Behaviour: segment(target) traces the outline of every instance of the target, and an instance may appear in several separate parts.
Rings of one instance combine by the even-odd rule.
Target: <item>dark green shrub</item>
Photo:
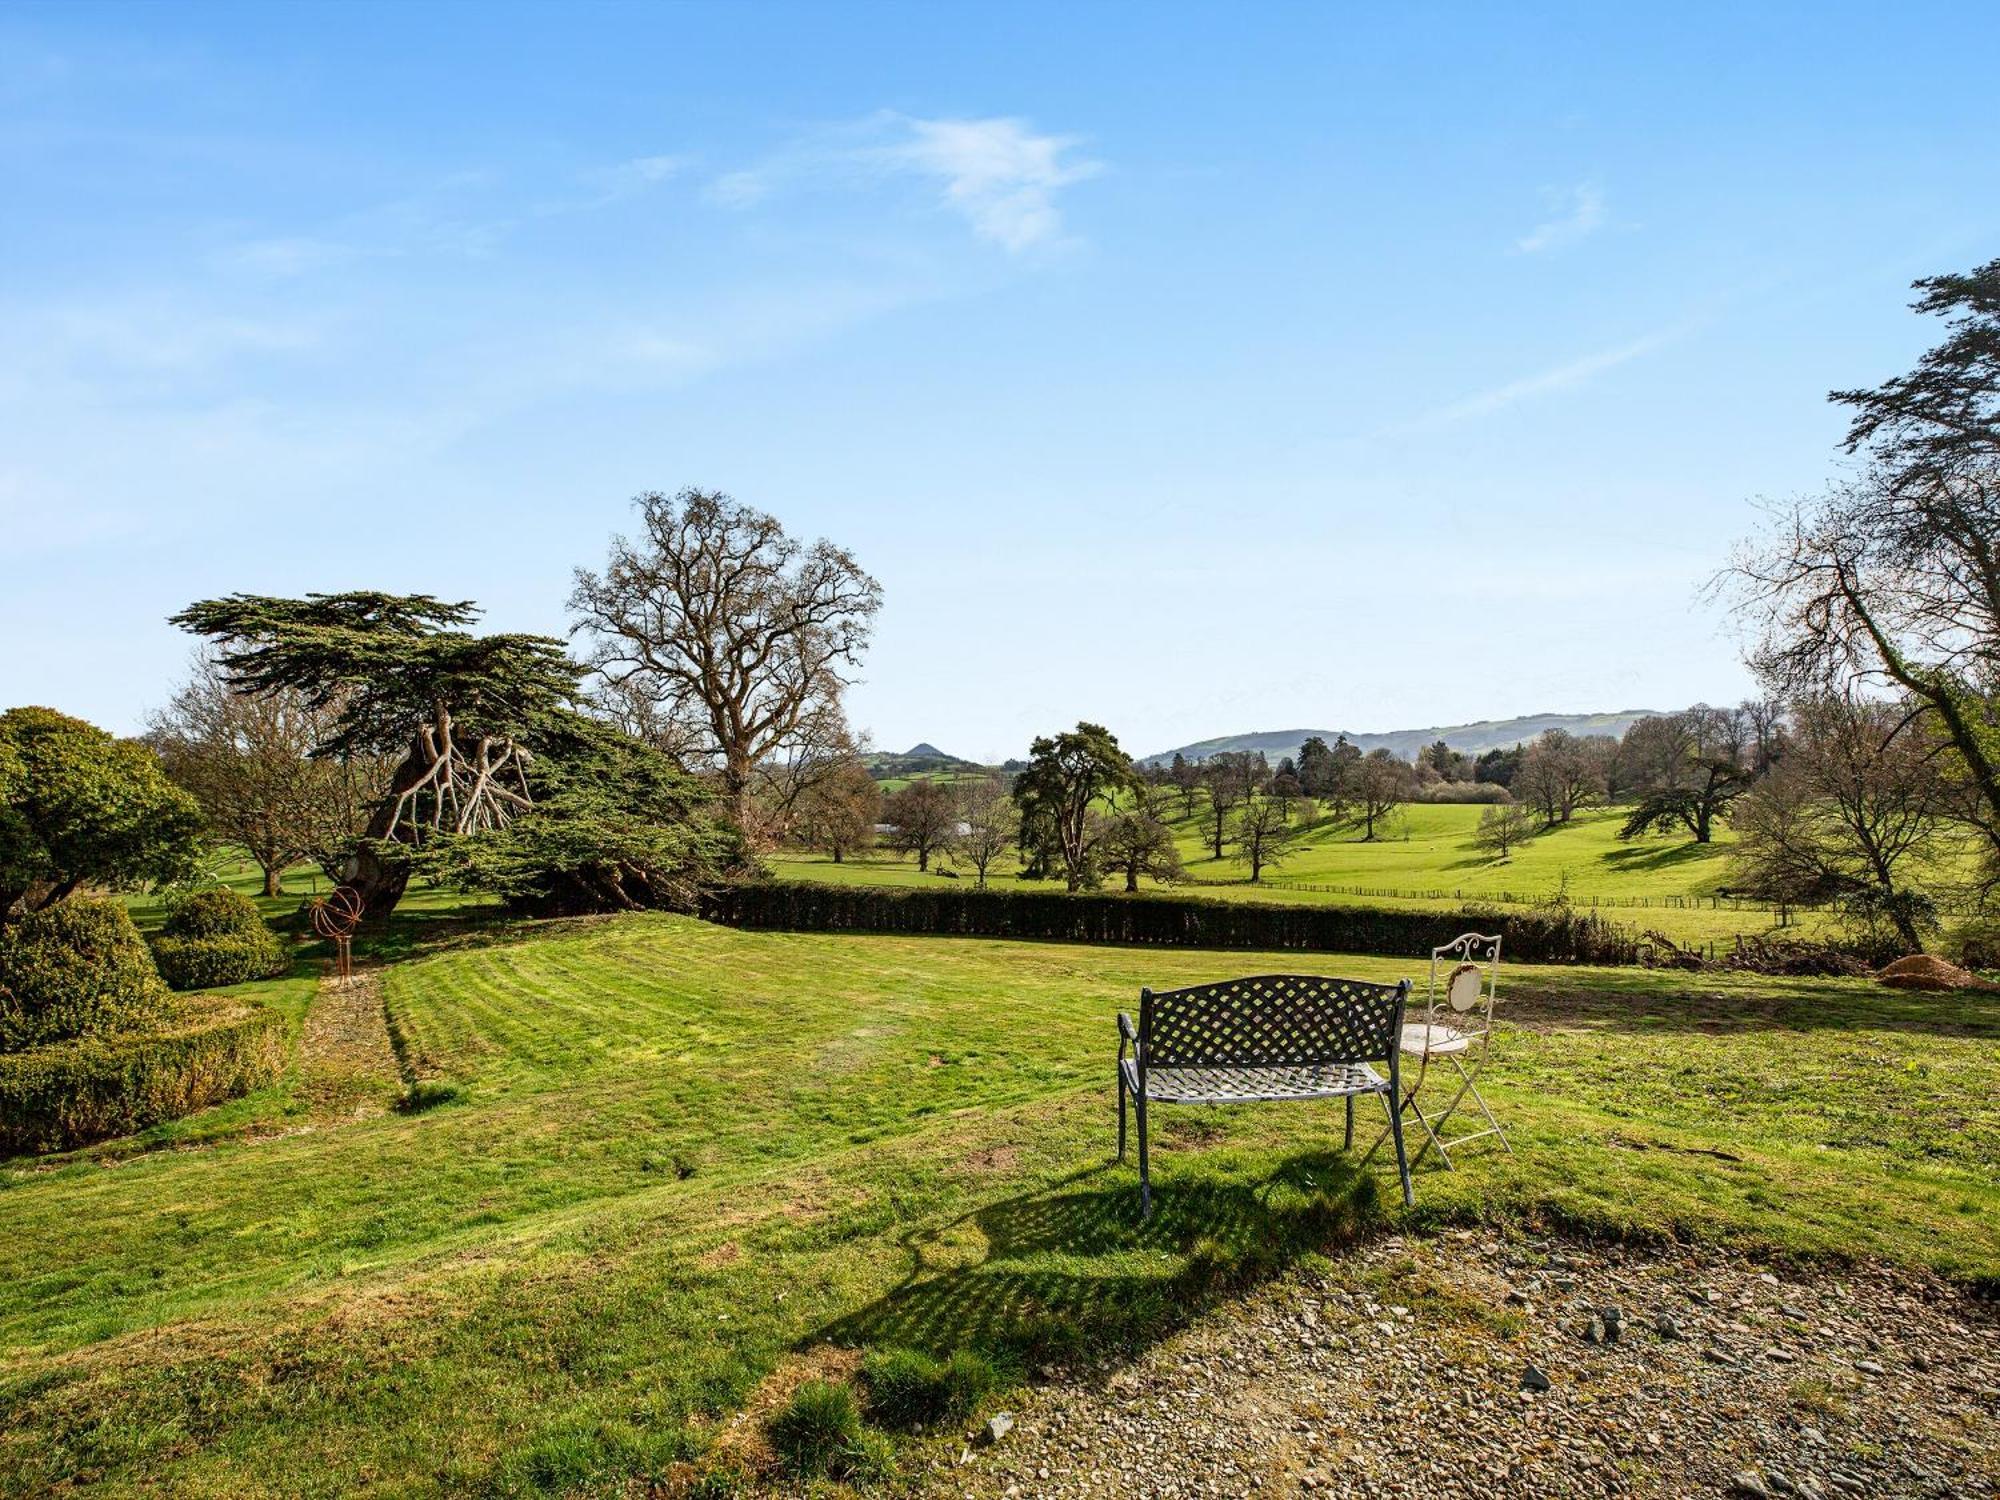
[[[80,1037],[129,1031],[155,1023],[170,1012],[170,999],[153,960],[124,907],[106,898],[73,898],[13,922],[0,937],[0,1054]]]
[[[162,933],[179,938],[207,938],[250,931],[263,925],[255,904],[247,897],[227,887],[214,887],[193,892],[172,903],[162,924]]]
[[[151,945],[159,971],[173,989],[183,991],[222,987],[282,973],[290,961],[284,944],[262,920],[254,904],[241,894],[223,887],[196,892],[174,905]]]
[[[789,1474],[799,1479],[827,1478],[862,1481],[885,1477],[893,1466],[892,1450],[881,1435],[864,1430],[853,1394],[847,1386],[819,1379],[802,1383],[786,1407],[769,1424],[770,1441]]]
[[[55,1150],[137,1130],[242,1094],[275,1080],[284,1063],[284,1031],[281,1017],[259,1006],[224,1002],[180,1003],[182,1010],[157,1029],[67,1040],[0,1056],[0,1152]]]
[[[1470,907],[1454,911],[1262,904],[1195,898],[1000,890],[943,886],[931,888],[842,887],[801,882],[768,881],[725,886],[708,894],[703,915],[735,926],[802,931],[852,931],[954,935],[1077,942],[1363,953],[1423,957],[1469,928],[1503,934],[1506,955],[1519,962],[1618,964],[1638,962],[1641,947],[1634,934],[1591,913],[1564,909],[1501,912]]]
[[[998,1375],[989,1360],[971,1350],[958,1350],[944,1360],[911,1349],[895,1349],[870,1356],[863,1368],[871,1414],[884,1425],[901,1430],[918,1430],[967,1417],[998,1383]]]
[[[153,937],[151,945],[159,972],[174,990],[187,991],[217,988],[282,973],[291,962],[281,938],[260,924],[259,931],[202,938]]]

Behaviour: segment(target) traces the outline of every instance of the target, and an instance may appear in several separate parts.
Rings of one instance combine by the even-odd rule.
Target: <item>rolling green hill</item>
[[[1404,759],[1413,759],[1419,750],[1441,738],[1454,749],[1473,756],[1490,749],[1505,749],[1532,739],[1549,728],[1561,728],[1577,735],[1603,735],[1621,737],[1634,721],[1656,715],[1658,710],[1636,709],[1602,713],[1578,714],[1543,713],[1493,721],[1375,733],[1322,729],[1295,729],[1231,735],[1204,740],[1142,757],[1142,764],[1166,763],[1178,754],[1195,761],[1230,751],[1263,752],[1274,762],[1280,757],[1295,755],[1306,737],[1317,736],[1331,744],[1342,735],[1364,752],[1385,747]]]

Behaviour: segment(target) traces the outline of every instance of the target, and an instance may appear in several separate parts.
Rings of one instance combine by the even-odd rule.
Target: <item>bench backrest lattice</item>
[[[1395,1058],[1406,987],[1319,976],[1273,975],[1235,979],[1158,993],[1142,991],[1139,1030],[1140,1052],[1145,1067],[1291,1067],[1361,1063]]]

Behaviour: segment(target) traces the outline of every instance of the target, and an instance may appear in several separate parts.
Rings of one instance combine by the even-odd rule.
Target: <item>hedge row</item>
[[[847,887],[797,882],[758,882],[725,887],[709,894],[703,915],[738,927],[809,931],[851,931],[1268,950],[1291,949],[1423,957],[1467,930],[1502,933],[1504,953],[1522,962],[1622,964],[1639,961],[1639,945],[1631,933],[1592,914],[1577,912],[1506,913],[1472,908],[1444,911],[1262,905],[1199,898],[1141,897],[1002,889]]]
[[[132,1131],[235,1097],[275,1080],[284,1063],[283,1019],[259,1005],[210,1001],[189,1008],[166,1029],[81,1038],[0,1056],[0,1154],[61,1149]]]

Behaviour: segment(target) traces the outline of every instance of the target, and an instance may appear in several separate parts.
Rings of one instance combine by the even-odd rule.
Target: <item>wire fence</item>
[[[1826,903],[1799,901],[1782,908],[1768,901],[1718,893],[1644,896],[1570,893],[1564,897],[1570,907],[1625,910],[1709,910],[1739,913],[1777,914],[1821,909]],[[1377,899],[1402,899],[1542,907],[1557,899],[1557,891],[1522,893],[1505,890],[1469,890],[1462,888],[1375,887],[1358,885],[1281,881],[1270,886],[1274,892],[1293,891]],[[1215,888],[1241,886],[1241,880],[1192,879],[1187,884]]]

